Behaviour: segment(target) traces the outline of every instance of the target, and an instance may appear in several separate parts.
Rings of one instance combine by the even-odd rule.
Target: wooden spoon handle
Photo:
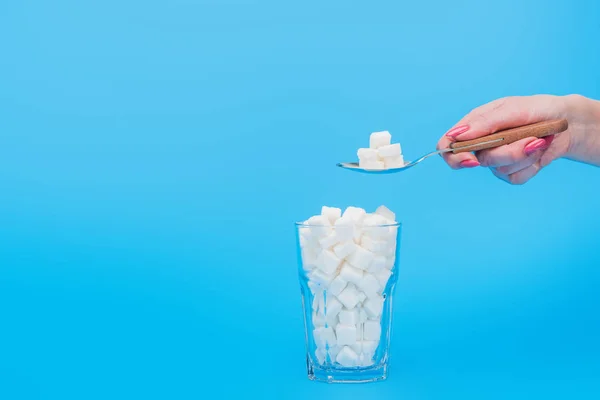
[[[475,151],[502,146],[529,137],[536,137],[540,138],[551,135],[560,133],[568,129],[568,121],[565,119],[560,119],[541,122],[501,131],[479,138],[471,140],[455,142],[450,145],[454,153],[468,152]],[[497,140],[491,144],[486,142]]]

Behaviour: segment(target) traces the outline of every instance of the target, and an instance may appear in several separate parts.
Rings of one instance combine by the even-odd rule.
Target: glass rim
[[[387,224],[369,225],[358,225],[359,227],[364,228],[373,228],[396,227],[400,227],[402,226],[402,222],[396,222],[394,223]],[[333,228],[336,226],[332,225],[325,225],[307,224],[304,222],[295,222],[295,226],[299,228],[299,227],[314,228]]]

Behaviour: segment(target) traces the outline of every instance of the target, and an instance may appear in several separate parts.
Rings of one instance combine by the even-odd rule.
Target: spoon
[[[404,171],[416,165],[427,158],[436,155],[451,152],[456,153],[477,151],[485,149],[493,148],[512,143],[519,140],[530,137],[535,137],[539,138],[560,133],[568,129],[568,123],[566,119],[560,119],[541,122],[501,131],[479,138],[471,140],[455,142],[450,145],[450,147],[429,153],[411,162],[406,162],[402,167],[386,169],[367,169],[361,168],[357,162],[346,162],[338,163],[337,166],[346,169],[358,172],[373,174],[389,174]]]

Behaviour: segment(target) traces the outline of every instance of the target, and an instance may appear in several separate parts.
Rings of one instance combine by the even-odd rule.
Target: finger
[[[560,107],[556,96],[544,95],[534,95],[536,96],[512,97],[508,97],[496,100],[479,107],[473,110],[462,119],[449,131],[445,134],[450,138],[463,141],[482,137],[501,130],[525,125],[550,119],[560,117]]]
[[[514,185],[521,185],[525,183],[535,176],[541,169],[540,162],[536,161],[531,165],[517,172],[508,175],[499,173],[497,170],[492,168],[491,170],[494,175],[500,179]]]
[[[468,152],[455,154],[451,152],[443,153],[441,155],[447,164],[453,169],[468,168],[476,167],[480,165],[476,156]],[[439,140],[437,147],[438,150],[449,148],[451,143],[454,142],[448,137],[444,136]]]
[[[543,150],[538,150],[518,162],[509,165],[501,166],[494,168],[499,174],[504,175],[510,175],[520,171],[532,165],[540,160],[543,154]]]
[[[482,166],[491,167],[498,167],[510,165],[520,162],[527,158],[528,154],[525,150],[532,143],[539,139],[533,137],[529,137],[510,144],[497,147],[476,152],[477,157]]]

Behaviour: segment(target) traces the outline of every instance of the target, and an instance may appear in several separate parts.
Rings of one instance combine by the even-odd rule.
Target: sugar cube
[[[365,302],[364,301],[367,297],[365,293],[361,292],[359,292],[358,297],[359,303]]]
[[[334,224],[337,219],[341,217],[341,209],[339,208],[323,206],[322,208],[321,215],[329,220],[330,224]]]
[[[330,346],[328,351],[330,359],[333,361],[335,361],[337,356],[341,350],[342,348],[342,346],[335,345],[337,346]]]
[[[320,364],[324,364],[326,360],[327,356],[327,352],[325,348],[317,348],[315,352],[315,355],[318,363]]]
[[[375,276],[378,280],[379,281],[382,288],[385,288],[389,279],[392,274],[393,273],[389,270],[385,268],[382,269],[375,273]]]
[[[353,309],[358,303],[358,292],[355,287],[348,285],[337,297],[340,302],[348,309]]]
[[[319,313],[315,312],[313,312],[312,317],[313,326],[316,327],[324,327],[326,323],[325,316]]]
[[[359,365],[363,367],[367,367],[373,365],[374,363],[372,359],[372,355],[362,352],[359,356]]]
[[[338,244],[332,249],[338,258],[343,259],[350,255],[356,250],[357,246],[352,240],[348,240],[348,241],[341,243]]]
[[[369,298],[376,297],[375,294],[380,291],[381,287],[380,283],[377,278],[373,275],[369,273],[365,273],[361,281],[357,284],[358,288],[362,290]],[[366,303],[371,300],[367,299],[364,305],[366,309]]]
[[[340,275],[337,275],[332,281],[329,286],[328,290],[328,294],[335,295],[333,296],[338,296],[341,292],[346,286],[348,282]]]
[[[358,341],[363,340],[363,333],[364,327],[363,323],[360,323],[356,324],[356,340]]]
[[[358,322],[359,316],[359,311],[355,308],[352,310],[341,310],[339,313],[339,320],[341,324],[348,325],[356,325],[359,321]]]
[[[327,296],[326,306],[325,310],[325,314],[328,315],[337,316],[340,311],[342,310],[343,306],[341,302],[334,296]]]
[[[335,273],[337,269],[341,262],[340,258],[339,258],[330,250],[325,250],[321,252],[321,253],[317,263],[317,267],[327,275],[331,275]]]
[[[330,314],[328,313],[325,317],[326,326],[330,327],[334,329],[335,329],[339,322],[338,315],[334,314]]]
[[[311,235],[320,236],[325,236],[331,232],[331,224],[327,218],[321,215],[317,215],[309,218],[305,223],[305,224],[309,230]]]
[[[382,161],[373,161],[369,160],[367,161],[363,160],[359,160],[359,167],[365,170],[381,170],[385,169],[385,163]]]
[[[397,157],[401,155],[401,147],[399,143],[394,143],[377,148],[378,157],[380,158],[384,158]]]
[[[352,283],[356,284],[362,280],[363,275],[363,271],[350,265],[350,264],[346,262],[342,264],[340,272],[340,276],[345,280]]]
[[[334,225],[334,229],[337,237],[340,242],[348,241],[352,239],[354,235],[354,225],[355,223],[353,219],[347,216],[343,216],[337,220]]]
[[[374,257],[373,253],[359,246],[355,250],[347,259],[350,264],[355,267],[362,270],[367,270],[370,264]]]
[[[364,340],[378,341],[380,339],[381,333],[381,327],[380,322],[376,321],[369,320],[364,323],[364,328],[363,334]]]
[[[346,218],[356,224],[361,224],[362,220],[366,215],[366,211],[364,209],[357,207],[356,207],[351,206],[346,208],[342,216],[342,218]]]
[[[341,346],[346,345],[352,345],[356,343],[356,325],[345,325],[341,323],[337,325],[336,332],[337,344]]]
[[[362,347],[362,352],[370,354],[374,354],[379,343],[377,340],[363,340],[361,343]]]
[[[344,346],[338,354],[336,358],[336,362],[345,367],[353,367],[357,365],[359,360],[358,361],[358,356],[349,346]]]
[[[384,256],[379,255],[375,256],[368,269],[368,271],[374,274],[383,269],[385,269],[387,261],[387,258]]]
[[[384,159],[384,165],[385,169],[401,168],[405,166],[405,162],[402,155],[397,155],[399,156],[392,157],[388,157]]]
[[[391,141],[391,134],[387,131],[377,131],[379,132],[375,132],[371,133],[370,138],[370,148],[373,149],[377,149],[384,146],[389,145],[390,145]]]
[[[378,153],[376,149],[366,148],[359,148],[357,152],[357,155],[359,160],[370,161],[370,160],[374,161],[378,161]]]
[[[371,318],[376,318],[380,316],[383,308],[384,300],[382,296],[377,295],[372,297],[367,298],[363,304],[363,307],[367,314]]]
[[[382,253],[386,252],[389,246],[389,242],[381,240],[377,240],[369,236],[363,236],[361,242],[361,247],[374,253]]]
[[[368,319],[368,315],[364,309],[365,308],[361,308],[361,309],[359,312],[359,323],[363,323],[367,321]]]
[[[319,244],[322,249],[329,249],[336,245],[340,241],[335,231],[330,233],[330,234],[319,239]]]
[[[319,269],[314,269],[308,274],[309,278],[309,279],[313,281],[319,285],[326,288],[334,278],[334,275],[329,275],[325,273]]]
[[[391,222],[395,222],[395,217],[396,219],[395,213],[394,213],[386,207],[383,204],[376,209],[375,213],[382,216]]]
[[[335,333],[332,327],[318,327],[313,332],[314,340],[317,347],[324,347],[327,345],[331,346],[336,345],[336,338]]]
[[[350,346],[355,353],[360,354],[362,353],[362,341],[358,340],[353,344],[351,345]]]

